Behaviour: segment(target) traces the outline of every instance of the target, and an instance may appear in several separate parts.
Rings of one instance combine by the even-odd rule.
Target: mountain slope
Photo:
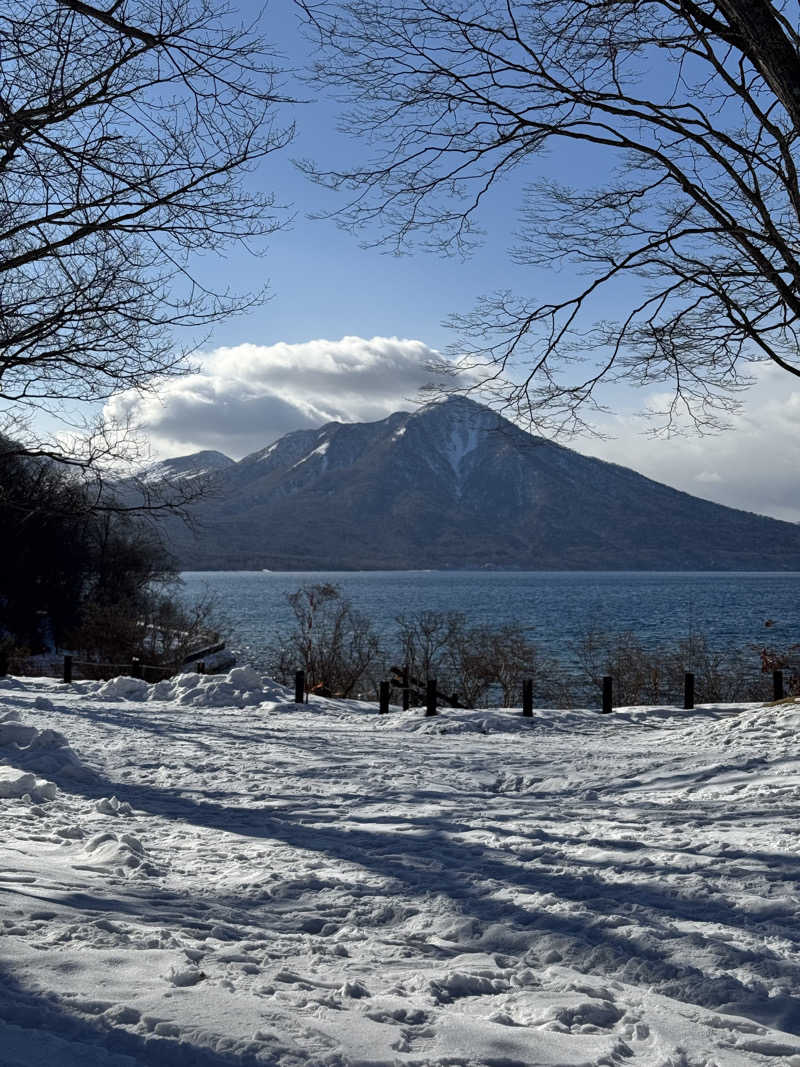
[[[374,424],[329,424],[318,429],[294,432],[237,463],[221,464],[217,474],[218,494],[198,505],[196,533],[174,524],[170,532],[173,548],[184,568],[337,569],[475,567],[546,569],[800,569],[800,527],[703,501],[629,471],[526,433],[483,405],[459,396],[426,406],[413,413],[398,412]]]
[[[163,480],[174,481],[181,478],[192,479],[199,477],[213,475],[231,466],[235,466],[235,461],[221,452],[213,450],[205,450],[193,454],[167,459],[156,464],[146,472],[146,478],[151,481],[158,481]]]

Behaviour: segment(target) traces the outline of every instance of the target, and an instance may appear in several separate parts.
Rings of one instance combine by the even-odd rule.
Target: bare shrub
[[[584,680],[597,689],[601,688],[603,676],[613,676],[615,701],[621,705],[654,704],[666,701],[669,681],[667,668],[658,652],[647,650],[632,631],[611,634],[593,630],[586,633],[577,644],[576,657]]]
[[[682,702],[685,672],[690,671],[695,674],[695,698],[698,703],[719,703],[765,699],[767,695],[763,678],[759,675],[755,657],[739,649],[713,649],[706,636],[697,632],[691,632],[671,647],[647,647],[633,631],[614,633],[590,631],[576,644],[576,658],[584,683],[595,691],[601,687],[603,676],[609,675],[614,679],[614,703],[624,706],[636,705],[677,704]]]
[[[784,689],[786,696],[795,696],[800,695],[800,644],[795,644],[783,649],[769,648],[762,648],[759,652],[762,673],[771,675],[774,670],[781,670],[784,674]]]
[[[369,671],[377,662],[380,652],[380,642],[369,620],[355,609],[337,586],[328,582],[304,587],[287,596],[295,618],[295,628],[284,635],[279,644],[271,649],[272,668],[282,682],[289,682],[298,664],[305,670],[307,687],[323,687],[334,694],[349,697],[359,684],[366,684]]]
[[[121,665],[137,658],[144,664],[168,667],[179,667],[188,655],[200,647],[213,644],[219,640],[219,608],[214,597],[206,596],[190,605],[182,603],[173,590],[171,594],[152,589],[147,596],[111,601],[97,599],[87,607],[81,625],[71,636],[71,647],[84,662],[112,662]]]
[[[406,669],[414,687],[419,690],[428,678],[436,678],[440,692],[451,692],[457,697],[455,690],[459,689],[457,674],[453,669],[452,649],[459,633],[464,632],[465,618],[462,613],[425,610],[414,615],[397,617],[399,650],[396,657]],[[421,692],[416,692],[416,700],[422,700]]]
[[[543,657],[518,624],[468,626],[464,614],[424,611],[416,615],[398,618],[400,655],[412,679],[436,678],[440,692],[450,693],[467,707],[484,706],[495,696],[506,706],[518,705],[523,678],[534,680],[534,692],[541,698],[554,693],[559,672],[553,662]]]

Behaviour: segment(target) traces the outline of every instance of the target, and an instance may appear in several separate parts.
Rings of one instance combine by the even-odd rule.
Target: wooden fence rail
[[[386,715],[389,711],[392,686],[400,689],[403,710],[409,710],[412,694],[418,703],[424,702],[426,716],[436,716],[441,706],[462,707],[455,694],[449,695],[440,692],[435,678],[420,679],[411,676],[407,667],[398,668],[392,667],[392,679],[380,682],[378,693],[379,712]],[[135,656],[130,663],[103,663],[79,660],[69,653],[63,656],[63,682],[71,684],[77,668],[82,673],[113,677],[115,673],[151,680],[162,680],[180,672],[181,667],[144,664]],[[602,680],[602,698],[601,709],[603,714],[611,714],[614,704],[614,680],[612,676],[604,676]],[[522,715],[529,718],[533,716],[533,679],[522,679]],[[684,675],[684,709],[692,709],[695,705],[695,673],[687,671]],[[777,701],[785,698],[784,670],[772,670],[772,699]],[[304,703],[307,699],[306,672],[299,668],[295,674],[295,703]],[[0,653],[0,677],[8,672],[8,662]],[[197,666],[203,674],[204,663]]]
[[[392,668],[393,678],[389,681],[381,681],[378,692],[379,713],[388,714],[390,705],[390,687],[401,688],[403,710],[408,710],[410,694],[414,693],[418,704],[422,704],[422,695],[420,691],[424,689],[425,716],[435,716],[443,701],[456,709],[464,706],[454,697],[443,696],[438,689],[436,679],[427,679],[424,684],[418,679],[409,676],[408,669]],[[614,706],[614,676],[603,676],[602,682],[601,713],[610,715]],[[533,717],[533,679],[522,679],[522,716]],[[687,671],[684,675],[684,709],[690,710],[695,707],[695,673]],[[782,700],[785,694],[783,670],[773,670],[772,675],[773,701]]]

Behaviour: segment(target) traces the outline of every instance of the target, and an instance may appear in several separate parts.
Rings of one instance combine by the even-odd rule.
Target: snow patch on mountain
[[[478,447],[481,432],[474,426],[470,425],[452,426],[448,440],[445,444],[444,453],[454,472],[458,475],[462,474],[462,469],[465,458]]]
[[[323,457],[327,454],[331,442],[326,440],[319,446],[313,450],[297,462],[292,465],[289,469],[292,470],[296,469],[310,460],[316,455]],[[326,466],[325,460],[323,458],[323,461],[321,469],[324,470]]]
[[[188,481],[202,477],[209,477],[235,465],[235,461],[221,452],[213,450],[205,450],[196,453],[164,460],[148,468],[142,475],[142,480],[149,484],[167,481]]]
[[[263,449],[258,451],[247,458],[255,462],[266,460],[278,447],[281,442],[279,440],[271,444]]]

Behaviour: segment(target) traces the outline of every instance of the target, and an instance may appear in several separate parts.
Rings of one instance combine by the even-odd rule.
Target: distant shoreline
[[[651,575],[770,575],[781,576],[800,575],[800,570],[760,568],[734,569],[725,568],[715,569],[616,568],[574,569],[543,569],[492,567],[436,568],[353,568],[333,567],[329,568],[295,569],[279,569],[202,568],[196,569],[184,568],[178,573],[183,574],[296,575],[339,574],[347,575],[360,574],[407,574],[411,575],[430,574],[474,574],[478,575],[505,574],[577,575],[582,574],[592,575],[609,574],[632,575],[636,574]]]

